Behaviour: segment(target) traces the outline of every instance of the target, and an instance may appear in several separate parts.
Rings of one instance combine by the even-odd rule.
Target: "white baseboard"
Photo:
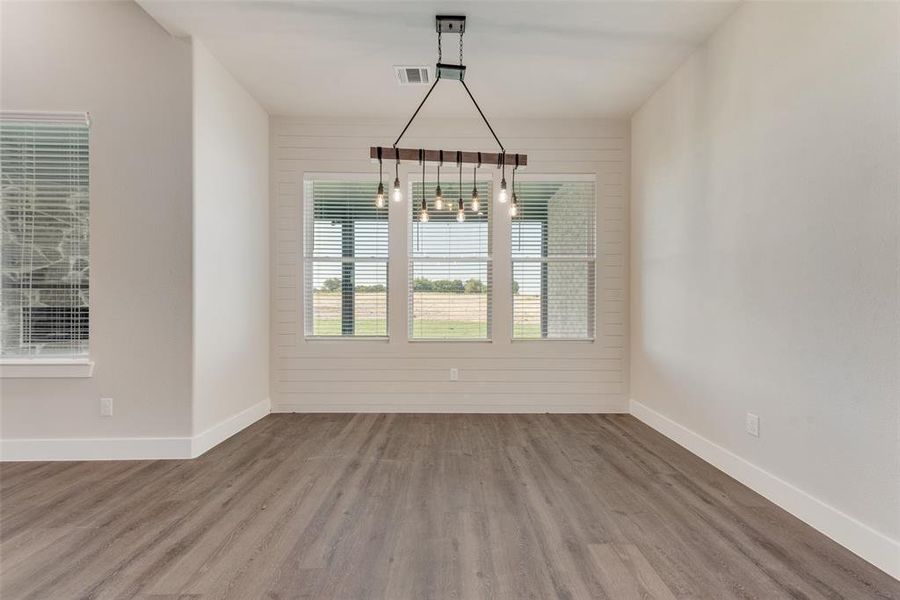
[[[61,439],[0,439],[0,461],[73,461],[179,459],[190,458],[192,437],[172,437],[158,438],[137,437],[133,438],[83,438]]]
[[[739,456],[637,401],[630,400],[630,413],[641,421],[740,482],[859,556],[894,577],[900,579],[900,542],[890,538]]]
[[[191,440],[191,458],[198,457],[210,449],[264,417],[271,412],[271,399],[266,399],[226,419],[195,436]]]
[[[272,408],[272,413],[418,413],[445,414],[449,413],[462,414],[629,414],[628,401],[616,399],[585,403],[558,404],[550,405],[494,403],[455,403],[413,402],[401,404],[389,404],[368,402],[340,401],[324,403],[291,402],[274,404]]]
[[[268,414],[271,404],[268,398],[192,437],[136,438],[84,438],[62,439],[0,439],[0,461],[69,461],[186,459],[195,458]]]

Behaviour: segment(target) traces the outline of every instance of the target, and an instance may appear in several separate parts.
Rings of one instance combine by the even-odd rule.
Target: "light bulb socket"
[[[396,191],[400,189],[400,182],[399,177],[396,177],[394,181],[393,188]]]
[[[377,189],[377,195],[382,196],[384,195],[384,187],[383,183],[380,182]]]

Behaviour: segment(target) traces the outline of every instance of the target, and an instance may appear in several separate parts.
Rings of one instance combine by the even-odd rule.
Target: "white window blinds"
[[[4,113],[0,114],[0,246],[2,273],[0,296],[0,354],[4,358],[87,357],[89,349],[89,128],[86,114]]]
[[[375,208],[374,198],[376,187],[371,182],[330,180],[307,180],[304,184],[305,332],[308,337],[353,336],[387,336],[388,260],[388,208]]]
[[[595,187],[593,181],[566,181],[561,178],[557,180],[517,182],[517,191],[520,207],[519,216],[512,220],[511,237],[513,312],[513,337],[519,339],[592,339],[594,335],[595,213]]]
[[[411,339],[460,340],[483,340],[491,338],[491,235],[490,210],[492,202],[491,183],[480,180],[477,185],[480,199],[480,212],[476,214],[469,209],[473,185],[471,179],[463,182],[462,190],[457,182],[445,181],[441,184],[445,206],[441,211],[435,207],[434,194],[437,182],[429,179],[425,184],[425,195],[429,208],[429,222],[423,223],[419,220],[422,192],[421,181],[411,183],[409,299],[409,330]],[[457,222],[458,197],[464,198],[466,222]]]

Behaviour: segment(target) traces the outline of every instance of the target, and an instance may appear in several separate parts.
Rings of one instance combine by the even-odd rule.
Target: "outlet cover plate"
[[[746,430],[748,434],[755,437],[759,437],[759,418],[757,415],[748,412],[746,415]]]
[[[105,417],[113,416],[113,398],[100,398],[100,415]]]

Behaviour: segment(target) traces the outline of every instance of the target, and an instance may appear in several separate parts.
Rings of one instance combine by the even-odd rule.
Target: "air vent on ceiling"
[[[394,69],[399,85],[428,85],[432,83],[432,78],[430,69],[426,66],[396,66],[395,64]]]

